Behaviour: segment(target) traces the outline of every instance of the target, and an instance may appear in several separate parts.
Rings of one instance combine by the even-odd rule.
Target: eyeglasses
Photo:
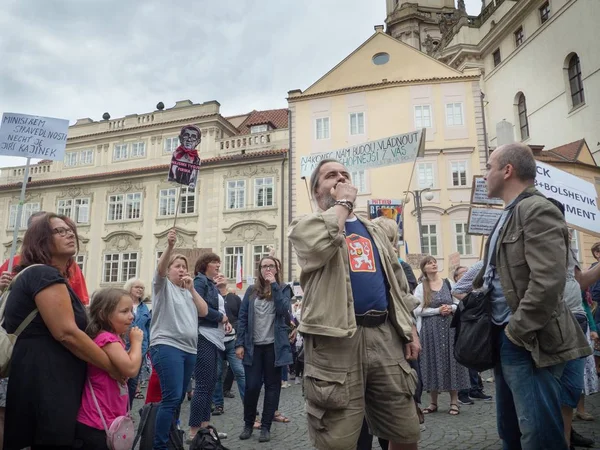
[[[60,235],[62,237],[70,236],[74,236],[75,234],[74,230],[73,230],[70,228],[59,227],[53,229],[53,233],[56,234]]]
[[[271,264],[272,265],[265,265],[261,266],[261,269],[269,270],[273,270],[277,267],[276,266]]]

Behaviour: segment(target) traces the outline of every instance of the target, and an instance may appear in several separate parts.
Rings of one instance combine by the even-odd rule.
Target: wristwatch
[[[335,201],[334,205],[339,205],[343,206],[348,209],[350,213],[352,213],[354,208],[354,203],[346,199],[342,199],[340,200]]]

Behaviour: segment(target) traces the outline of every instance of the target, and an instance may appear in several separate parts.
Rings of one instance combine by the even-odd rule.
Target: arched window
[[[582,80],[580,60],[577,54],[573,54],[569,60],[568,65],[568,74],[569,86],[571,97],[572,103],[572,107],[575,108],[585,103],[584,90]]]
[[[523,141],[529,138],[529,128],[528,123],[527,112],[526,99],[523,93],[518,94],[518,112],[521,140]]]

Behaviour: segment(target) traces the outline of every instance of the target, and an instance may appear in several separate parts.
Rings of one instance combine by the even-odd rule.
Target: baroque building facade
[[[245,282],[254,275],[257,262],[272,246],[280,256],[284,256],[285,230],[289,221],[286,212],[288,193],[287,163],[288,136],[288,111],[284,109],[252,112],[233,117],[224,117],[220,112],[220,103],[213,101],[197,104],[186,99],[167,109],[161,104],[152,112],[111,119],[106,113],[103,120],[80,119],[70,128],[64,161],[41,161],[31,167],[21,223],[16,225],[16,213],[25,167],[4,168],[0,175],[0,209],[5,212],[0,219],[0,227],[5,258],[9,256],[14,227],[19,227],[19,245],[25,232],[27,217],[37,210],[53,211],[70,216],[77,224],[81,242],[77,262],[82,267],[90,292],[99,287],[121,285],[129,278],[141,277],[149,287],[159,256],[166,246],[167,232],[175,224],[178,233],[177,248],[191,257],[190,272],[199,253],[212,251],[222,258],[222,270],[230,280],[235,280],[238,255],[242,263]],[[202,140],[198,148],[202,163],[196,188],[190,189],[166,181],[172,151],[179,145],[178,136],[182,125],[193,124],[201,128]]]

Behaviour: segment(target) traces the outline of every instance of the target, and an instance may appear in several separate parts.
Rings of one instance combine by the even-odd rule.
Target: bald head
[[[514,174],[520,181],[527,182],[534,181],[536,177],[536,162],[532,152],[528,145],[520,143],[513,143],[500,146],[491,154],[496,156],[495,157],[497,163],[499,167],[505,167],[510,164],[513,168]]]

